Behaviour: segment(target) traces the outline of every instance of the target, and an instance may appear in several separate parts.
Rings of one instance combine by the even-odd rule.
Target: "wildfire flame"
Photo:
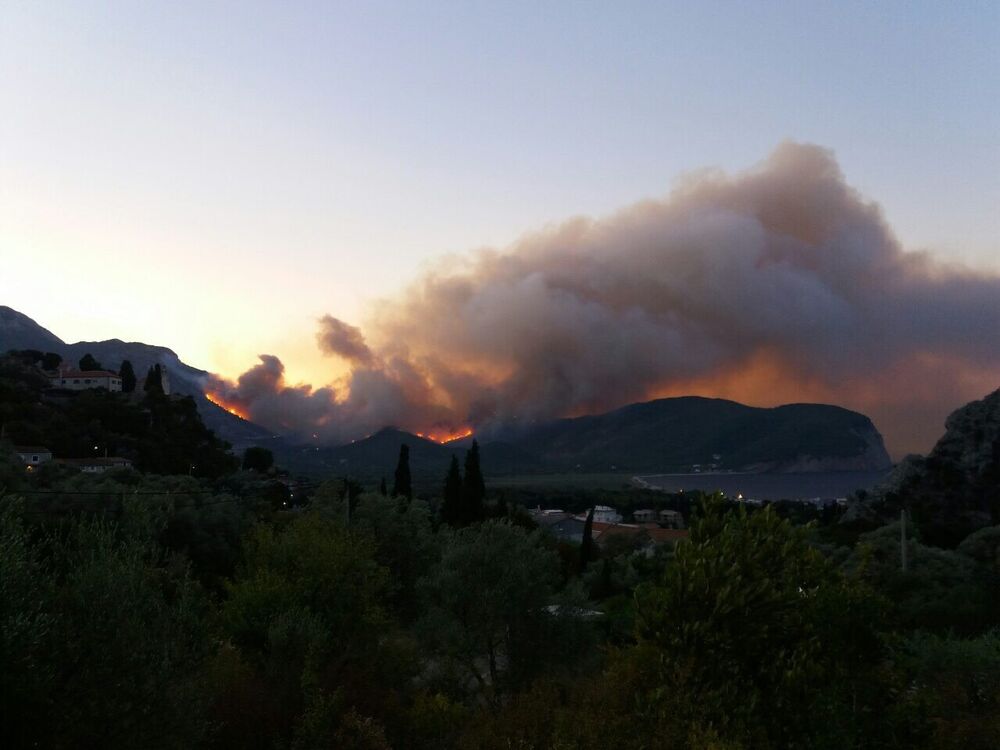
[[[205,395],[206,399],[235,416],[243,420],[247,420],[247,417],[233,406],[227,404],[217,395],[206,392]]]
[[[459,440],[473,435],[472,429],[465,429],[464,431],[453,433],[447,433],[443,435],[428,433],[427,434],[419,432],[414,433],[419,437],[441,444],[445,444]]]

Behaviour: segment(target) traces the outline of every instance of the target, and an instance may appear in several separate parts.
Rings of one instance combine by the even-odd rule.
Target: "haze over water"
[[[652,487],[674,492],[696,490],[711,492],[718,490],[731,497],[742,494],[744,499],[779,500],[842,498],[857,490],[870,489],[887,476],[887,471],[875,472],[773,473],[662,474],[646,475],[639,477]]]

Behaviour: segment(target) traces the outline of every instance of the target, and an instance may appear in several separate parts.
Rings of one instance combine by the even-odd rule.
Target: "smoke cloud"
[[[355,369],[333,388],[286,387],[278,359],[269,356],[222,391],[255,421],[304,434],[321,433],[329,440],[351,439],[387,424],[423,431],[452,431],[467,426],[486,432],[550,418],[594,412],[653,397],[692,394],[725,397],[763,406],[804,400],[837,403],[872,415],[894,453],[927,449],[941,432],[944,418],[952,409],[995,388],[1000,380],[1000,277],[938,263],[925,253],[903,251],[880,211],[847,184],[830,150],[786,141],[756,168],[732,176],[711,170],[686,177],[666,199],[643,201],[604,219],[577,218],[528,235],[507,249],[481,251],[443,261],[392,299],[380,302],[362,330],[326,316],[317,335],[321,350],[348,360]]]
[[[355,327],[329,315],[324,315],[319,322],[319,330],[316,335],[317,342],[320,349],[324,354],[341,357],[350,362],[365,366],[370,365],[374,359],[373,354],[365,342],[364,337],[359,328]]]

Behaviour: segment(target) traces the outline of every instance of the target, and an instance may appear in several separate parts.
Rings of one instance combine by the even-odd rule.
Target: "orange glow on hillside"
[[[471,428],[467,428],[459,432],[442,434],[434,433],[424,433],[420,432],[414,433],[419,437],[441,444],[445,444],[474,435]]]
[[[687,379],[677,379],[649,392],[646,398],[663,398],[694,395],[711,398],[729,399],[756,407],[771,407],[789,403],[807,402],[812,403],[838,403],[849,408],[860,408],[866,400],[858,394],[859,384],[842,379],[843,387],[832,386],[821,378],[804,373],[802,366],[790,361],[779,351],[772,349],[761,349],[741,361],[713,372]]]
[[[248,418],[235,407],[224,402],[218,395],[205,392],[206,399],[235,416],[241,419],[245,420]]]

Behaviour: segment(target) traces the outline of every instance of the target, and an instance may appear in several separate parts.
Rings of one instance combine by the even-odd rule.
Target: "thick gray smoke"
[[[382,301],[362,332],[331,317],[321,319],[320,348],[350,361],[355,369],[340,393],[281,387],[280,378],[261,392],[255,371],[274,367],[268,358],[227,391],[256,421],[312,433],[319,422],[330,439],[355,437],[387,423],[424,431],[472,426],[481,430],[606,409],[654,396],[687,394],[716,395],[764,405],[817,399],[859,409],[873,417],[895,453],[929,447],[949,410],[996,387],[1000,378],[1000,277],[939,264],[923,253],[904,252],[878,209],[847,185],[831,152],[815,146],[784,142],[761,166],[733,176],[711,171],[688,177],[666,200],[641,202],[603,220],[579,218],[527,236],[508,249],[476,252],[420,277],[396,299]]]
[[[284,365],[274,355],[260,355],[261,363],[241,374],[235,383],[217,376],[211,376],[205,388],[212,398],[258,424],[305,439],[329,443],[339,443],[366,435],[386,425],[396,425],[416,429],[429,426],[442,435],[448,433],[452,420],[450,412],[434,404],[433,395],[424,379],[406,360],[393,357],[368,367],[355,367],[339,392],[331,386],[315,388],[309,385],[291,385],[284,380]]]
[[[361,330],[327,314],[319,320],[319,330],[316,335],[317,343],[321,351],[328,355],[341,357],[350,362],[365,366],[371,365],[374,360],[374,355],[366,344]]]

